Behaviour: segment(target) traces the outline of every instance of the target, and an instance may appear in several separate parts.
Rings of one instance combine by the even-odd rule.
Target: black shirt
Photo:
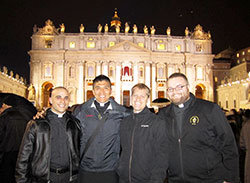
[[[55,168],[65,168],[69,166],[69,161],[68,144],[66,130],[66,119],[65,115],[64,115],[60,117],[56,114],[49,110],[48,113],[48,118],[50,122],[51,130],[51,150],[50,167]]]

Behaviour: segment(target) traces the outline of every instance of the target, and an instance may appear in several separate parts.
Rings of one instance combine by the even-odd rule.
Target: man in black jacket
[[[133,113],[129,116],[122,120],[120,128],[121,144],[122,151],[121,152],[121,157],[119,163],[118,171],[120,178],[120,183],[163,183],[166,176],[167,162],[167,148],[166,127],[165,122],[149,110],[146,105],[150,96],[150,90],[145,84],[139,83],[132,88],[132,92],[131,101],[133,108]]]
[[[58,87],[53,89],[49,100],[51,104],[51,109],[48,109],[44,118],[29,121],[22,142],[18,156],[16,167],[16,183],[22,183],[31,182],[38,183],[49,182],[58,183],[77,182],[77,177],[79,165],[79,151],[81,130],[79,121],[66,111],[68,107],[70,99],[69,98],[69,93],[65,87]]]
[[[196,98],[193,94],[189,92],[189,88],[188,81],[185,75],[181,73],[174,73],[168,78],[167,85],[167,96],[173,103],[160,111],[159,115],[166,119],[168,132],[170,149],[169,159],[168,182],[171,183],[192,183],[196,182],[209,183],[218,183],[227,182],[234,183],[238,182],[239,171],[238,162],[238,152],[234,136],[230,126],[223,112],[217,104],[204,100]]]
[[[112,92],[110,79],[104,75],[99,75],[94,79],[93,84],[93,91],[94,97],[90,99],[85,103],[79,106],[74,110],[73,114],[80,120],[82,128],[83,134],[81,140],[81,152],[80,177],[80,183],[118,183],[118,177],[115,170],[116,170],[119,157],[120,149],[120,138],[119,134],[120,122],[127,114],[125,107],[122,106],[117,103],[110,97]]]
[[[28,122],[31,118],[30,118],[21,112],[20,111],[16,106],[16,100],[12,97],[7,97],[7,96],[1,98],[0,117],[0,177],[1,183],[14,183],[15,181],[15,168],[18,152],[22,139],[26,126]]]

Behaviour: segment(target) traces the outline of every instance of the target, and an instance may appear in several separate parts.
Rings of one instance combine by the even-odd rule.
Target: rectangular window
[[[95,48],[95,42],[87,42],[87,48]]]
[[[157,45],[157,49],[160,50],[165,50],[165,44],[161,43],[158,43]]]
[[[197,71],[196,75],[197,73],[197,78],[198,80],[202,80],[203,78],[203,71],[202,67],[197,67]]]
[[[69,45],[70,48],[75,48],[75,42],[70,42]]]
[[[226,108],[228,108],[228,101],[226,101]]]
[[[45,41],[45,48],[51,48],[52,46],[52,40],[48,39],[46,40]]]
[[[202,52],[202,45],[200,44],[196,44],[196,52]]]
[[[139,42],[138,45],[139,46],[144,48],[144,43]]]
[[[176,51],[181,51],[181,45],[176,45]]]
[[[111,47],[115,45],[115,42],[109,42],[109,47]]]
[[[236,108],[236,100],[234,100],[234,108]]]

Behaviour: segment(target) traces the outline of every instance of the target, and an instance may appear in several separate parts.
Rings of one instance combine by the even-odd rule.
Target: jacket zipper
[[[129,183],[132,183],[132,178],[131,171],[132,165],[133,151],[134,137],[136,127],[136,123],[135,124],[133,130],[131,140],[131,148],[130,152],[129,165]],[[133,120],[135,120],[135,122],[137,122],[136,121],[134,115],[133,116]]]
[[[182,180],[184,180],[184,174],[183,163],[182,150],[181,142],[181,138],[179,138],[178,141],[179,147],[180,159],[181,173]]]

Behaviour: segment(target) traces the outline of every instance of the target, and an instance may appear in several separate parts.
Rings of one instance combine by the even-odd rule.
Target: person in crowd
[[[119,132],[121,119],[122,120],[128,113],[127,109],[114,101],[111,97],[112,92],[110,79],[104,75],[98,75],[93,81],[93,95],[95,96],[79,106],[74,110],[73,115],[80,120],[82,128],[83,134],[81,140],[81,159],[80,168],[79,183],[118,183],[118,177],[116,171],[118,161],[120,152],[120,137]]]
[[[131,103],[133,108],[133,112],[127,117],[122,120],[120,128],[121,146],[122,150],[121,155],[119,162],[118,172],[119,176],[119,183],[163,183],[166,176],[167,162],[166,164],[167,154],[167,150],[166,125],[165,121],[160,119],[157,115],[151,112],[147,106],[147,103],[150,97],[150,89],[144,84],[140,83],[133,86],[132,90]]]
[[[187,77],[181,73],[174,73],[167,79],[167,95],[172,104],[161,110],[159,115],[166,120],[168,132],[167,134],[169,139],[169,158],[168,183],[192,183],[196,182],[209,183],[224,183],[228,182],[235,183],[239,181],[239,157],[236,142],[231,128],[223,112],[217,104],[204,100],[196,98],[193,94],[189,92],[189,85]]]
[[[244,177],[244,183],[250,183],[250,110],[248,110],[250,109],[246,110],[246,118],[248,119],[243,125],[240,136],[240,147],[243,151],[247,152],[245,154],[245,160]]]
[[[49,100],[51,108],[46,111],[45,118],[38,119],[29,121],[21,144],[16,165],[16,183],[25,183],[29,182],[40,183],[46,182],[59,183],[65,183],[69,182],[72,183],[77,182],[77,178],[79,166],[80,154],[80,146],[81,130],[80,123],[76,118],[66,111],[68,107],[70,99],[68,90],[63,87],[57,87],[52,90]]]
[[[28,116],[19,111],[17,107],[16,108],[16,103],[17,101],[12,97],[7,97],[7,96],[1,98],[0,107],[0,179],[2,183],[15,183],[15,168],[18,152],[27,123],[30,119]]]

